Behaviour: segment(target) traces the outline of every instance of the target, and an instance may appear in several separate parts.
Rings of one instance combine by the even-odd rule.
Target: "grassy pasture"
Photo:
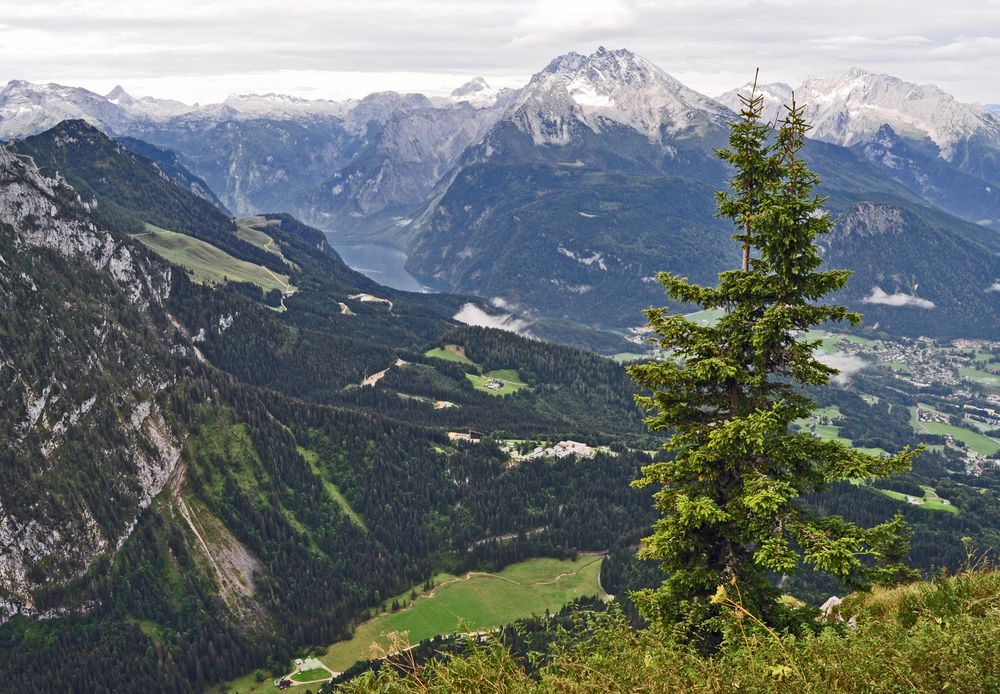
[[[963,378],[987,385],[996,387],[1000,387],[1000,375],[994,374],[989,372],[967,367],[961,367],[958,374]]]
[[[290,284],[288,275],[275,273],[259,265],[239,259],[212,245],[189,236],[146,224],[147,232],[136,236],[139,241],[167,260],[188,270],[193,281],[205,284],[220,284],[228,280],[253,283],[267,291],[278,289],[283,292],[293,292],[296,288]]]
[[[330,497],[353,522],[362,529],[367,529],[365,522],[361,517],[353,508],[337,486],[331,481],[320,467],[318,463],[318,455],[316,452],[298,445],[297,449],[300,454],[306,460],[313,472],[322,478],[324,487]]]
[[[473,374],[466,374],[466,376],[472,383],[476,390],[497,396],[501,396],[515,393],[523,388],[530,388],[527,384],[520,380],[519,374],[513,369],[503,369],[485,373],[482,376]],[[496,390],[487,387],[487,383],[494,378],[503,383],[503,388]]]
[[[408,642],[413,643],[441,634],[489,629],[548,610],[555,611],[576,598],[602,594],[598,580],[602,557],[580,557],[577,561],[537,558],[511,565],[497,574],[470,573],[460,577],[444,574],[435,577],[434,582],[437,587],[400,611],[379,616],[359,626],[352,639],[334,644],[320,660],[335,671],[341,672],[359,660],[370,657],[373,643],[385,647],[389,642],[385,635],[391,632],[408,632]],[[407,592],[398,598],[401,602],[410,598]]]
[[[959,509],[953,505],[943,503],[941,499],[933,488],[924,486],[924,495],[922,498],[922,502],[918,507],[930,510],[937,510],[944,511],[955,514],[959,514]],[[899,492],[873,487],[871,488],[884,495],[899,501],[908,502],[908,495]]]
[[[916,432],[923,431],[932,434],[943,435],[947,434],[964,443],[969,449],[982,455],[990,456],[1000,450],[1000,441],[970,429],[940,422],[918,421],[915,406],[911,411],[911,424]],[[921,409],[936,411],[931,408],[921,404]]]
[[[636,353],[623,352],[614,354],[611,358],[618,363],[623,364],[647,358],[649,356]]]
[[[707,309],[684,315],[684,317],[688,320],[709,325],[714,325],[725,313],[725,311],[721,309]]]
[[[463,347],[456,345],[449,344],[440,348],[436,348],[426,351],[424,356],[470,365],[476,365],[466,355]]]
[[[331,678],[330,672],[322,668],[316,668],[316,669],[299,672],[291,676],[291,680],[298,682],[311,682],[321,680],[327,680]]]
[[[455,633],[461,630],[484,631],[549,610],[553,612],[577,598],[604,594],[599,583],[600,566],[603,558],[598,556],[583,556],[574,561],[538,558],[511,565],[497,574],[471,573],[461,577],[443,573],[434,577],[435,588],[429,593],[423,592],[413,604],[397,612],[383,614],[359,626],[352,639],[333,644],[318,659],[336,672],[341,672],[359,660],[370,657],[373,644],[384,646],[390,642],[386,635],[393,632],[408,632],[408,642],[413,643],[441,634]],[[279,690],[271,683],[276,674],[267,674],[262,682],[256,682],[255,672],[208,690],[260,694],[278,694]],[[409,590],[394,599],[408,604],[410,595]],[[329,676],[325,671],[316,680]],[[413,588],[421,593],[422,585]],[[305,691],[298,687],[290,691]],[[384,604],[391,604],[393,597]]]

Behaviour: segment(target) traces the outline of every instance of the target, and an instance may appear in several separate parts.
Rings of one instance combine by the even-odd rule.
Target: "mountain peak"
[[[933,85],[911,83],[891,75],[869,72],[860,68],[853,68],[840,77],[807,80],[797,92],[798,100],[807,106],[806,116],[814,123],[814,137],[847,146],[866,140],[887,122],[898,135],[912,139],[933,141],[945,158],[949,158],[958,142],[990,129],[985,108],[958,102],[952,95]],[[992,132],[991,138],[1000,137],[1000,132]]]
[[[116,85],[112,90],[105,95],[105,98],[111,101],[119,99],[123,97],[127,97],[131,98],[121,85]]]
[[[12,79],[5,85],[4,91],[24,88],[34,86],[33,84],[29,82],[24,80]]]
[[[524,118],[551,122],[569,117],[582,121],[593,130],[600,130],[602,121],[613,121],[633,128],[655,141],[691,128],[719,126],[729,114],[719,104],[691,89],[649,61],[627,49],[608,49],[602,46],[588,56],[571,51],[556,58],[534,76],[515,101],[513,108],[517,111],[527,108],[534,113],[521,118],[522,124],[527,124]]]
[[[478,76],[473,78],[459,87],[452,91],[451,96],[458,96],[466,94],[491,89],[485,78]]]
[[[449,98],[454,102],[467,102],[477,108],[481,108],[493,106],[496,102],[500,95],[502,90],[492,88],[483,77],[477,76],[452,91]]]
[[[66,119],[47,130],[32,137],[54,140],[59,147],[68,144],[74,144],[79,141],[86,142],[105,142],[110,143],[114,141],[93,124],[83,119]]]
[[[609,50],[600,45],[591,55],[584,55],[572,51],[557,57],[550,62],[542,72],[555,73],[576,73],[588,70],[600,71],[610,75],[627,76],[638,68],[646,67],[657,69],[650,63],[633,52],[625,48]]]
[[[959,142],[980,135],[1000,148],[1000,124],[987,107],[958,102],[954,97],[936,86],[911,83],[891,75],[872,72],[860,67],[853,67],[839,76],[827,78],[810,78],[794,91],[797,102],[805,107],[805,118],[814,125],[809,137],[844,146],[849,146],[891,136],[934,143],[945,160],[952,157]],[[765,97],[764,117],[771,120],[781,115],[783,106],[793,91],[788,85],[778,83],[757,88]],[[735,111],[740,109],[738,94],[749,94],[749,84],[719,96],[717,100]],[[886,123],[891,127],[891,133],[880,130]]]

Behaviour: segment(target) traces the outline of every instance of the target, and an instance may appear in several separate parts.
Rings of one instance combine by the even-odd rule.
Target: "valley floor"
[[[358,626],[352,639],[333,644],[317,659],[334,672],[342,672],[358,661],[383,655],[435,636],[456,633],[479,634],[523,618],[557,611],[564,605],[578,598],[605,594],[600,584],[601,555],[582,555],[576,560],[537,558],[513,564],[496,573],[470,572],[463,575],[439,574],[433,578],[433,587],[414,586],[417,596],[413,601],[409,592],[387,599],[382,606],[389,609],[394,601],[405,606],[398,610],[382,613]],[[211,692],[225,691],[235,693],[272,694],[279,691],[273,684],[271,673],[259,684],[253,672],[220,688],[212,687]]]

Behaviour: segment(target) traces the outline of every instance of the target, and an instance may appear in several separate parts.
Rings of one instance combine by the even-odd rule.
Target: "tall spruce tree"
[[[725,312],[714,325],[705,325],[658,308],[645,311],[657,345],[669,354],[663,360],[631,366],[628,371],[651,395],[638,398],[652,431],[672,432],[665,446],[672,459],[647,465],[635,486],[659,485],[653,499],[661,515],[639,553],[641,557],[659,560],[668,576],[659,588],[639,592],[634,596],[645,618],[672,631],[673,636],[711,650],[720,640],[724,621],[712,598],[720,585],[734,587],[745,609],[771,625],[783,625],[788,616],[773,580],[805,565],[833,575],[849,586],[899,581],[913,576],[903,563],[910,533],[901,516],[872,528],[862,528],[833,516],[819,516],[800,499],[839,481],[887,476],[908,469],[916,452],[906,449],[892,456],[870,455],[792,428],[794,422],[809,415],[815,403],[804,393],[808,387],[826,384],[837,371],[814,357],[819,341],[805,339],[805,331],[828,322],[860,323],[860,317],[841,306],[820,303],[823,297],[847,284],[848,270],[819,270],[822,261],[815,240],[833,226],[815,189],[818,179],[800,158],[808,127],[794,98],[775,134],[761,119],[762,98],[753,93],[743,100],[741,118],[732,126],[728,147],[717,154],[736,168],[727,192],[719,194],[719,216],[732,219],[746,250],[744,268],[721,273],[717,287],[698,286],[666,272],[658,279],[673,300]]]

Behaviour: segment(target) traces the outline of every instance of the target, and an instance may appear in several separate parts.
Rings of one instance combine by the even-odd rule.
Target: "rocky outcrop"
[[[112,556],[127,541],[142,512],[164,488],[180,457],[182,434],[167,423],[162,406],[162,395],[176,380],[175,366],[168,357],[170,348],[161,338],[166,319],[161,306],[170,294],[171,270],[132,242],[98,226],[90,214],[95,204],[84,201],[66,182],[41,176],[32,161],[0,146],[0,355],[0,426],[4,463],[0,470],[0,623],[15,614],[51,616],[88,608],[91,604],[60,601],[57,609],[39,597],[85,575],[99,558]]]
[[[131,301],[146,309],[150,301],[161,302],[169,295],[170,269],[164,266],[155,266],[135,253],[132,245],[97,227],[87,216],[97,202],[86,202],[60,178],[50,179],[41,175],[30,158],[16,155],[0,145],[0,221],[12,227],[16,246],[23,247],[40,247],[53,249],[66,256],[88,263],[98,270],[106,270],[127,293]]]

